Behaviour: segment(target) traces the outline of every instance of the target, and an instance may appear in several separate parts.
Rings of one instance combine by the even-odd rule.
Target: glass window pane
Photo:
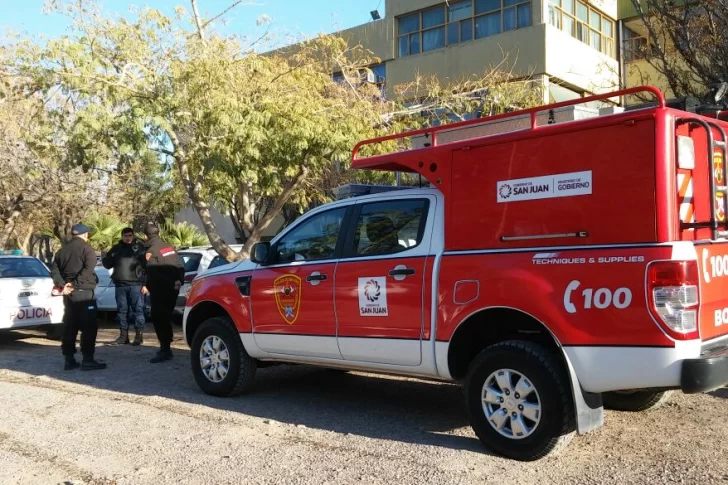
[[[404,17],[400,17],[398,20],[399,35],[401,35],[419,30],[419,13],[415,13]]]
[[[386,64],[378,64],[370,67],[373,73],[382,78],[386,78]]]
[[[408,40],[409,40],[408,36],[404,36],[399,38],[399,47],[398,49],[399,53],[399,57],[403,57],[409,55],[409,44]]]
[[[519,3],[523,3],[524,0],[503,0],[503,3],[504,7],[515,5]]]
[[[501,5],[500,0],[476,0],[475,9],[475,13],[478,14],[495,10],[500,9]],[[477,24],[476,26],[476,33],[477,31]]]
[[[2,258],[0,261],[0,278],[46,278],[50,277],[50,273],[46,267],[39,260],[30,258]]]
[[[575,10],[574,1],[575,0],[562,0],[562,9],[566,12],[572,15],[574,15]]]
[[[560,0],[548,0],[555,5],[560,6]]]
[[[605,37],[603,39],[603,53],[611,57],[614,57],[613,40]]]
[[[416,246],[420,243],[420,228],[426,222],[425,201],[416,200],[408,201],[392,201],[363,205],[357,225],[355,240],[355,254],[360,256],[369,255],[395,254]]]
[[[276,249],[279,263],[284,263],[296,261],[305,261],[321,259],[329,259],[334,257],[337,243],[346,208],[339,208],[315,215],[294,229],[277,243]]]
[[[475,30],[476,38],[481,38],[491,36],[500,33],[501,29],[501,13],[499,11],[495,13],[477,17],[475,21]]]
[[[445,46],[445,28],[443,27],[429,30],[423,32],[422,37],[422,52],[425,52],[441,48]]]
[[[410,54],[416,54],[420,53],[420,35],[421,34],[418,33],[414,34],[410,34],[409,38],[410,42],[409,41],[410,47]]]
[[[591,11],[590,12],[590,22],[589,22],[591,27],[596,29],[599,30],[601,26],[601,15],[597,12],[593,10]]]
[[[581,2],[577,2],[577,18],[583,22],[587,22],[588,20],[588,10],[587,5]]]
[[[516,8],[512,8],[504,9],[503,12],[503,30],[506,31],[515,30],[517,25],[516,18]]]
[[[518,6],[518,28],[522,28],[526,27],[531,26],[532,21],[531,20],[531,2]]]
[[[598,50],[600,50],[601,40],[601,35],[597,32],[593,30],[591,30],[591,40],[590,45],[594,48]]]
[[[470,0],[450,4],[448,11],[448,18],[450,22],[459,21],[468,18],[472,16],[472,1]]]
[[[460,42],[460,23],[449,23],[447,30],[447,45],[455,44]]]
[[[567,15],[563,15],[563,19],[562,30],[572,36],[575,36],[575,20],[571,17]]]
[[[603,33],[608,37],[613,38],[613,25],[612,21],[606,18],[602,18],[602,33]]]
[[[436,7],[436,8],[425,11],[422,12],[422,28],[425,29],[430,27],[437,26],[441,25],[445,23],[445,11],[443,7]]]
[[[561,11],[553,6],[554,5],[549,5],[548,7],[549,23],[557,28],[561,28]]]
[[[589,44],[589,31],[588,27],[584,24],[578,21],[577,26],[577,39],[587,44]]]
[[[473,39],[473,19],[469,19],[460,22],[461,28],[461,41],[468,41]]]

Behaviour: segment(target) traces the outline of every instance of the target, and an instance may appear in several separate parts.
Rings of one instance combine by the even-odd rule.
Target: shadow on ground
[[[0,368],[134,395],[164,397],[182,402],[206,406],[213,410],[225,410],[291,424],[302,424],[311,428],[408,443],[487,452],[468,429],[464,437],[451,432],[469,426],[461,388],[456,385],[334,371],[310,366],[282,365],[258,370],[256,382],[248,394],[233,398],[217,398],[204,394],[196,385],[190,369],[190,354],[181,338],[180,327],[175,328],[174,361],[154,365],[147,363],[157,349],[153,331],[146,331],[144,347],[107,345],[119,334],[111,324],[105,323],[99,332],[97,358],[109,363],[109,369],[93,372],[63,371],[60,343],[47,340],[38,332],[17,332],[0,334]]]

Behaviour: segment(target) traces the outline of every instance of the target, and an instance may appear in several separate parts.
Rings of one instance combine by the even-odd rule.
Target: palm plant
[[[202,232],[195,226],[187,222],[177,223],[165,223],[160,226],[160,237],[166,242],[178,248],[182,247],[201,246],[210,244],[209,240],[206,234]]]
[[[90,228],[89,243],[95,250],[103,252],[107,251],[119,241],[121,237],[121,230],[128,226],[116,217],[107,215],[95,214],[86,219],[86,225]]]

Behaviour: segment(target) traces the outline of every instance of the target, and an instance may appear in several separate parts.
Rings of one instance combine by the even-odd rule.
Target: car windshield
[[[40,277],[49,277],[50,275],[48,270],[39,260],[31,258],[0,258],[0,278],[17,278]]]
[[[190,272],[194,272],[198,270],[202,257],[202,255],[197,253],[188,253],[180,252],[179,256],[183,264],[186,273]]]

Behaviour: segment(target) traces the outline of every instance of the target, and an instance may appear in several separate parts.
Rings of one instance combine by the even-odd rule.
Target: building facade
[[[360,44],[372,51],[382,62],[371,67],[374,73],[370,81],[381,84],[385,93],[391,96],[393,86],[413,81],[419,75],[435,75],[443,82],[454,81],[464,76],[481,74],[489,67],[503,63],[519,77],[528,78],[541,83],[544,89],[544,103],[563,101],[612,90],[619,86],[622,75],[619,59],[617,19],[618,15],[617,0],[462,0],[446,2],[442,0],[386,0],[386,17],[337,33],[353,45]]]

